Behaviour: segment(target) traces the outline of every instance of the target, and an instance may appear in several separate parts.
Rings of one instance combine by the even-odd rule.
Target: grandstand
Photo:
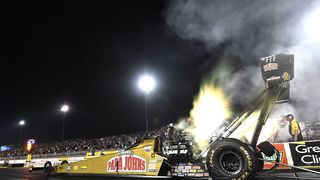
[[[33,158],[51,157],[68,156],[84,156],[87,152],[104,151],[111,149],[124,149],[139,140],[147,137],[162,136],[167,135],[167,126],[164,126],[159,129],[151,130],[147,132],[142,132],[131,134],[124,134],[116,136],[105,137],[95,138],[91,139],[81,138],[66,140],[62,142],[40,143],[35,146],[33,153]],[[26,159],[27,155],[27,150],[23,147],[17,147],[1,152],[0,153],[0,160],[15,159]]]

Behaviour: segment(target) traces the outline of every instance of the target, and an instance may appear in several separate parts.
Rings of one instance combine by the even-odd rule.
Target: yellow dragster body
[[[158,138],[149,138],[135,144],[131,147],[124,150],[114,150],[102,152],[100,156],[96,157],[88,158],[84,160],[76,162],[70,163],[65,162],[60,165],[53,167],[53,171],[57,173],[78,174],[97,174],[124,175],[138,175],[155,176],[159,175],[160,169],[165,158],[157,153],[160,152],[160,143],[158,143]]]

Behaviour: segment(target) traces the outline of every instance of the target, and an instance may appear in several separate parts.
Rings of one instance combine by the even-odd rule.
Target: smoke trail
[[[169,5],[167,12],[167,23],[181,38],[191,40],[199,41],[205,43],[209,51],[213,48],[227,41],[233,42],[227,47],[226,51],[230,54],[238,55],[248,61],[248,57],[259,57],[267,55],[275,44],[294,44],[299,37],[290,35],[297,29],[291,28],[297,24],[296,20],[308,6],[308,1],[304,1],[294,0],[289,2],[284,0],[280,1],[259,1],[247,0],[243,1],[233,0],[215,0],[193,1],[187,0],[185,1],[175,1]]]
[[[320,87],[320,82],[318,77],[320,76],[320,32],[320,24],[319,20],[320,16],[319,10],[320,10],[320,1],[312,1],[311,6],[306,13],[297,20],[303,28],[300,32],[300,38],[298,43],[288,46],[282,45],[282,47],[279,46],[274,48],[272,53],[279,52],[285,52],[283,53],[291,52],[295,54],[295,78],[291,84],[291,96],[294,102],[294,110],[297,117],[302,120],[308,122],[319,122],[320,117],[317,111],[320,107],[320,94],[318,90]],[[315,29],[317,34],[312,34],[309,30],[315,31]],[[310,27],[310,23],[312,23],[312,27]],[[310,20],[315,20],[311,22]]]
[[[243,1],[233,0],[207,0],[197,1],[186,0],[182,1],[173,1],[169,3],[166,13],[166,19],[169,26],[178,36],[189,41],[202,42],[205,46],[208,53],[214,49],[223,46],[220,62],[228,61],[226,57],[234,59],[228,65],[231,73],[219,73],[220,79],[227,81],[227,83],[221,83],[226,92],[231,96],[234,103],[245,105],[264,88],[259,67],[258,68],[259,58],[278,53],[291,53],[295,54],[295,78],[291,84],[291,97],[294,103],[279,107],[278,113],[286,113],[291,112],[296,114],[299,119],[312,122],[319,121],[317,110],[320,109],[320,93],[317,92],[320,87],[318,78],[320,75],[320,60],[319,42],[313,42],[306,29],[306,20],[310,14],[319,11],[319,1],[305,0],[306,1],[294,0],[289,1],[281,0],[258,1],[248,0]]]

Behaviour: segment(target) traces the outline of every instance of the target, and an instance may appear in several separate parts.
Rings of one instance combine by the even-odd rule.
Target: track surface
[[[57,175],[53,175],[49,177],[44,176],[42,171],[34,171],[30,174],[27,169],[23,168],[0,168],[0,180],[103,180],[101,179],[110,180],[128,180],[135,179],[133,180],[144,179],[174,179],[166,176],[162,177],[151,177],[131,176],[102,176],[98,177],[86,176],[79,176]],[[258,180],[267,179],[280,180],[281,179],[285,180],[286,179],[296,179],[293,173],[283,173],[279,174],[273,173],[263,177],[258,178]],[[297,173],[301,180],[302,179],[309,179],[311,180],[316,179],[320,179],[320,176],[311,174],[309,173]],[[193,179],[202,180],[207,180],[212,178],[195,178]],[[286,177],[288,178],[283,178],[275,177],[273,176],[281,176]],[[189,180],[193,178],[178,178],[181,179],[187,179]]]
[[[130,179],[136,180],[143,179],[147,180],[154,179],[174,179],[172,178],[167,176],[159,177],[153,177],[133,176],[94,176],[96,177],[90,176],[78,176],[72,175],[74,176],[62,175],[54,175],[54,174],[49,177],[44,176],[43,172],[42,170],[36,171],[29,173],[27,168],[0,168],[0,180],[103,180],[101,179],[108,180],[132,180]],[[197,180],[208,180],[208,178],[197,178]]]

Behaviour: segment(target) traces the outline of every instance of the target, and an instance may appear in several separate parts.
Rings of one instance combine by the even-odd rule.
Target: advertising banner
[[[284,164],[288,164],[287,155],[286,151],[285,150],[284,144],[273,144],[273,145],[279,152],[280,156],[279,161],[280,159],[280,163]],[[271,161],[276,161],[277,156],[276,154],[272,155],[274,156],[268,157],[263,154],[263,159],[265,159]],[[269,169],[273,167],[274,165],[274,163],[268,162],[265,161],[264,164],[264,169]],[[277,168],[280,169],[285,169],[288,167],[282,166],[281,165]]]
[[[294,166],[301,166],[308,167],[313,168],[311,167],[317,168],[315,167],[320,167],[320,141],[309,141],[307,142],[295,142],[289,143],[289,145]]]
[[[288,164],[286,165],[301,167],[315,169],[319,169],[320,167],[320,141],[302,141],[298,142],[293,142],[281,143],[273,144],[275,148],[279,151],[280,155],[280,163],[283,164]],[[264,161],[264,169],[269,169],[273,167],[274,163]],[[263,159],[265,159],[271,161],[275,161],[277,157],[275,153],[273,156],[269,157],[263,155]],[[276,169],[291,169],[290,167],[282,166],[281,165]]]

